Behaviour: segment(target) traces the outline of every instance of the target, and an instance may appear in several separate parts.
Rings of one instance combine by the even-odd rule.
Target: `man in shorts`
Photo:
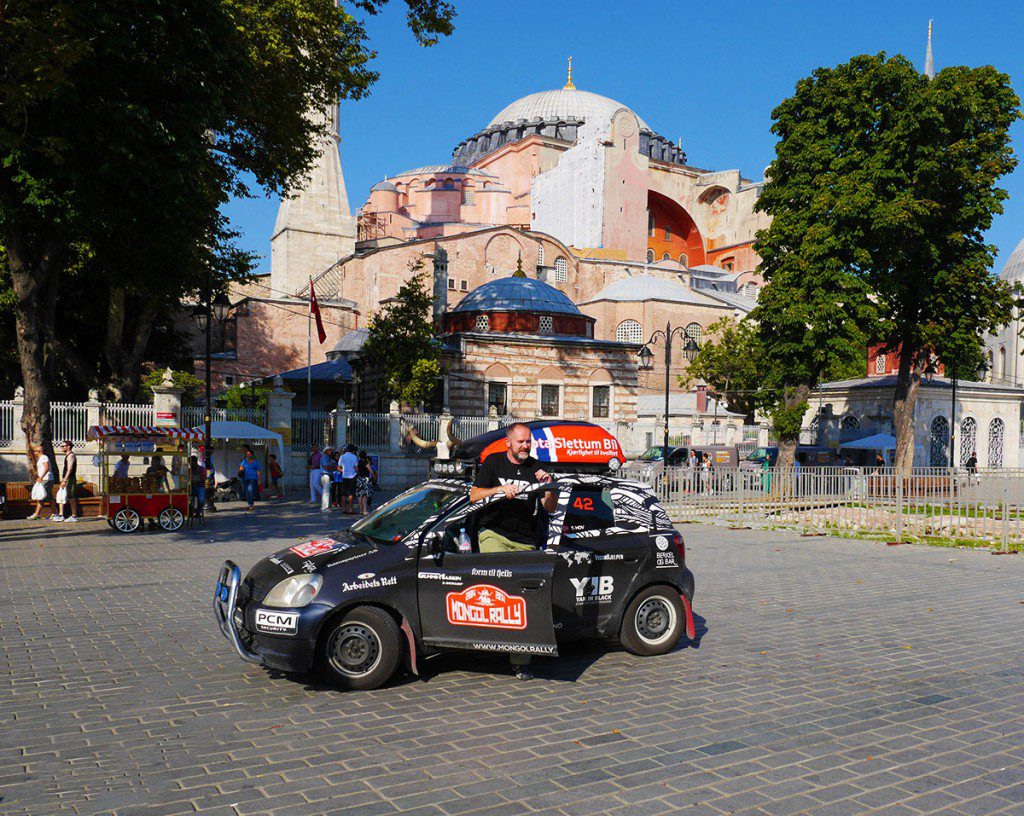
[[[354,514],[356,510],[356,487],[358,459],[354,446],[348,444],[340,458],[338,467],[341,473],[341,500],[343,513]]]

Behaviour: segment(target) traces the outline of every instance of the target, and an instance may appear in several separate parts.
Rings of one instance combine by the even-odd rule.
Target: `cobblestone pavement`
[[[431,661],[424,679],[404,678],[379,691],[348,694],[244,664],[215,627],[209,602],[218,565],[229,556],[245,569],[274,548],[332,528],[317,512],[297,503],[261,505],[253,516],[226,509],[202,531],[114,536],[101,521],[59,526],[5,521],[0,538],[0,814],[220,814],[227,816],[338,814],[478,814],[817,814],[1024,814],[1024,559],[969,552],[686,525],[690,565],[696,573],[700,643],[645,660],[614,649],[573,646],[561,658],[536,660],[537,680],[515,681],[503,659],[447,655]]]

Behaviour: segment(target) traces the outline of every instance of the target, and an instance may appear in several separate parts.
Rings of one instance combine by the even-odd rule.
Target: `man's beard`
[[[530,450],[515,452],[513,455],[520,463],[525,462],[529,458],[530,454]]]

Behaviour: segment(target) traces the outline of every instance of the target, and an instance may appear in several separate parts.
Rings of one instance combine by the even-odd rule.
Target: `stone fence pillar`
[[[22,427],[22,423],[24,408],[24,390],[23,386],[17,386],[15,390],[12,402],[12,415],[13,429],[11,447],[14,451],[24,452],[28,452],[28,441]]]
[[[181,415],[181,397],[183,393],[183,389],[174,385],[172,377],[172,372],[169,367],[165,372],[163,379],[160,385],[153,386],[154,399],[153,414],[153,424],[157,426],[173,426],[180,425]],[[94,396],[90,392],[90,400]]]
[[[399,403],[396,401],[392,401],[389,406],[389,450],[394,453],[401,453],[402,434],[401,429],[401,418],[399,410]]]
[[[339,399],[336,404],[335,423],[335,446],[338,451],[343,451],[347,443],[347,422],[348,420],[347,407],[344,399]]]
[[[266,395],[266,412],[268,429],[281,435],[283,449],[278,455],[280,465],[284,474],[283,479],[285,484],[291,484],[292,458],[290,454],[292,442],[292,401],[296,394],[282,388],[283,380],[279,377],[274,377],[274,390]]]

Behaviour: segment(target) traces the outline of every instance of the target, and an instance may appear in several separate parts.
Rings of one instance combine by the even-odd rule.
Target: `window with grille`
[[[858,417],[851,415],[847,415],[842,418],[841,423],[841,429],[857,429],[861,426]]]
[[[508,414],[507,405],[507,383],[501,382],[487,382],[487,409],[489,413],[491,406],[495,408],[498,415],[501,416]]]
[[[558,257],[555,262],[554,266],[555,272],[554,278],[555,282],[563,283],[568,281],[568,267],[567,260],[563,257]]]
[[[472,188],[464,187],[462,196],[464,205],[471,206],[474,204],[474,191]]]
[[[476,317],[475,324],[475,330],[478,332],[489,332],[489,316],[481,314]]]
[[[626,320],[619,324],[616,331],[616,340],[619,342],[638,343],[642,343],[642,327],[640,323],[634,320]]]
[[[998,468],[1003,466],[1003,457],[1004,435],[1005,426],[1004,422],[1001,418],[997,417],[990,422],[989,429],[988,452],[988,467]]]
[[[694,322],[687,325],[685,331],[686,336],[691,339],[699,345],[701,344],[702,336],[702,328],[699,323]]]
[[[962,420],[961,427],[961,440],[960,463],[961,465],[965,464],[972,454],[976,455],[977,433],[977,421],[972,417],[966,417]]]
[[[592,416],[595,418],[608,418],[610,411],[610,385],[598,385],[593,387],[592,398]]]
[[[559,406],[560,386],[555,384],[541,384],[541,416],[558,416],[559,412]]]
[[[886,354],[878,354],[876,357],[876,364],[875,366],[877,374],[884,374],[886,371]]]
[[[932,420],[930,431],[930,466],[935,467],[948,467],[947,451],[949,439],[949,421],[943,416],[937,416]]]
[[[553,318],[549,315],[545,315],[539,317],[539,334],[553,334]]]
[[[544,266],[544,246],[541,242],[538,245],[538,257],[537,266]]]

